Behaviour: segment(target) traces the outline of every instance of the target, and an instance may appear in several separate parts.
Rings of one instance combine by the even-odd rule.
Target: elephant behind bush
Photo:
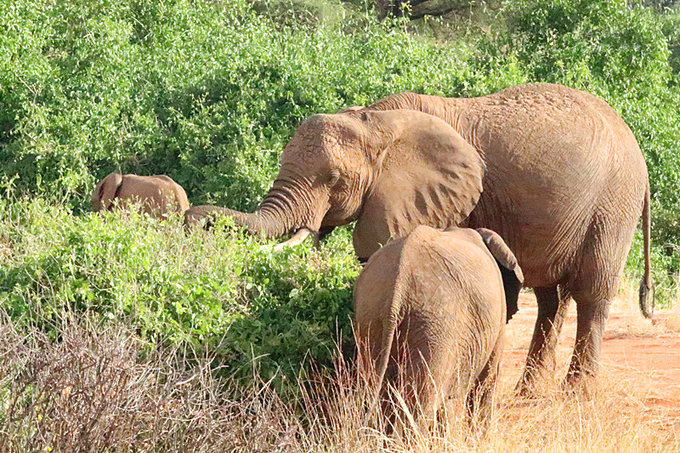
[[[143,176],[132,174],[122,174],[119,170],[110,174],[98,183],[92,193],[92,207],[93,211],[110,210],[116,203],[121,207],[131,202],[138,202],[143,211],[154,216],[163,217],[169,212],[184,213],[189,207],[189,201],[183,188],[169,177],[165,175]]]

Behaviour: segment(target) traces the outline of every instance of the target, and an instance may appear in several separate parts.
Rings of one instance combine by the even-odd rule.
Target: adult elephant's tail
[[[644,275],[639,288],[639,301],[640,309],[644,317],[650,319],[652,318],[654,309],[654,289],[651,277],[651,261],[650,256],[651,226],[650,203],[650,190],[648,182],[646,190],[642,216],[642,223],[644,247]]]

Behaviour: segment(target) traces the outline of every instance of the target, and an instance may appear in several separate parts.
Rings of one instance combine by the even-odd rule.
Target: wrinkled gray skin
[[[253,215],[212,207],[196,207],[186,212],[189,225],[215,213],[229,215],[253,232],[275,237],[305,228],[320,233],[357,219],[353,243],[359,259],[366,259],[392,237],[403,237],[420,224],[441,228],[459,224],[492,229],[500,234],[516,255],[525,274],[525,285],[534,289],[540,308],[520,389],[528,392],[538,373],[551,359],[570,299],[575,299],[578,313],[576,341],[566,383],[586,390],[596,373],[603,329],[638,220],[643,213],[645,276],[640,288],[641,306],[646,307],[652,287],[649,258],[649,187],[645,162],[631,130],[610,106],[590,94],[554,84],[532,84],[515,87],[481,98],[445,98],[406,93],[391,96],[367,108],[346,111],[333,115],[316,115],[304,122],[283,152],[281,170],[269,194]],[[483,194],[477,180],[481,170]]]
[[[437,412],[448,395],[467,402],[469,420],[477,426],[487,424],[492,407],[492,397],[502,352],[505,322],[517,311],[517,299],[524,278],[515,257],[500,237],[492,231],[454,228],[442,232],[426,226],[419,226],[405,238],[393,240],[372,255],[356,283],[354,298],[357,338],[364,371],[374,371],[375,397],[383,400],[383,412],[395,423],[394,405],[387,403],[390,387],[400,391],[410,413],[421,423],[429,425],[435,421]]]

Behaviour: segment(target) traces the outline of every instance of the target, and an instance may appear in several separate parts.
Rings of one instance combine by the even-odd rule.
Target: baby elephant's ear
[[[518,305],[517,303],[520,290],[523,285],[524,279],[522,271],[514,254],[499,235],[493,231],[483,228],[477,229],[485,244],[490,252],[494,257],[500,269],[504,286],[507,310],[507,317],[506,321],[509,321],[518,310]]]

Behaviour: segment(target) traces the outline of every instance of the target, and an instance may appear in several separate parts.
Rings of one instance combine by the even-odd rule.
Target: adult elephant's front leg
[[[555,287],[545,288],[535,288],[534,292],[537,298],[538,314],[525,366],[522,377],[517,386],[517,391],[524,396],[533,393],[533,387],[537,378],[546,367],[546,362],[551,361],[554,368],[555,350],[561,329],[569,306],[570,296],[568,292],[562,288]]]

